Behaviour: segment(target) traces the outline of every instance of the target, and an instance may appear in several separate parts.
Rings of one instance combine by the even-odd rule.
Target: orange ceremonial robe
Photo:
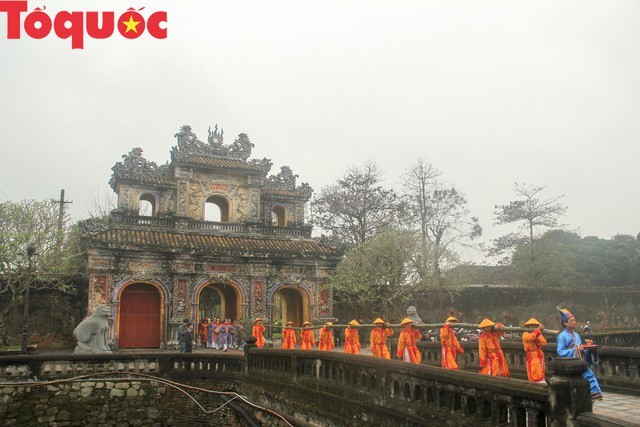
[[[387,338],[393,334],[393,330],[389,328],[376,327],[371,331],[370,338],[370,344],[371,348],[372,356],[382,358],[390,359],[390,353],[387,344]]]
[[[409,326],[404,328],[399,335],[396,355],[405,361],[417,364],[421,364],[421,354],[417,348],[416,343],[421,337],[420,331]]]
[[[545,358],[544,353],[541,348],[548,342],[541,332],[539,328],[532,332],[523,332],[523,338],[524,349],[526,352],[526,364],[528,379],[533,382],[540,382],[545,380]]]
[[[442,368],[455,370],[459,369],[456,359],[458,353],[463,353],[463,349],[458,341],[454,331],[449,325],[445,325],[440,329],[441,349],[441,364]]]
[[[260,348],[264,347],[265,343],[265,339],[263,335],[263,333],[266,328],[261,324],[257,323],[253,325],[252,330],[252,334],[256,339],[256,345]]]
[[[481,369],[480,374],[509,377],[510,375],[505,357],[500,345],[500,337],[505,333],[502,331],[490,332],[484,331],[480,334],[479,341],[479,361]],[[502,327],[499,323],[497,327]]]
[[[294,348],[297,343],[296,337],[295,330],[294,330],[290,328],[285,328],[284,330],[283,328],[282,339],[282,343],[281,348],[284,349],[294,349]]]
[[[344,352],[352,354],[359,354],[361,346],[359,339],[358,330],[354,328],[345,328],[345,341]]]
[[[313,330],[309,329],[305,329],[300,332],[300,341],[301,347],[299,347],[303,350],[311,350],[312,346],[314,346],[316,343],[314,335]]]
[[[319,349],[323,351],[330,351],[334,348],[335,344],[334,343],[334,339],[332,330],[326,327],[322,327],[320,331],[319,340]]]

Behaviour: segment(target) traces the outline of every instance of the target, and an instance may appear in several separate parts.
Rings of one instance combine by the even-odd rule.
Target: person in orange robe
[[[256,346],[260,348],[264,347],[265,343],[265,339],[263,335],[264,332],[266,328],[262,325],[262,319],[260,318],[256,318],[254,322],[254,324],[252,328],[252,334],[256,339]]]
[[[333,334],[332,330],[333,324],[332,322],[328,322],[320,329],[319,338],[319,349],[322,351],[331,351],[335,346]]]
[[[450,324],[460,321],[453,316],[451,316],[445,320],[445,325],[440,329],[441,351],[441,364],[442,368],[455,370],[459,369],[456,358],[458,354],[463,354],[463,349],[457,339],[455,332]]]
[[[357,326],[360,324],[354,319],[348,323],[348,325],[345,331],[345,339],[344,352],[351,354],[359,354],[361,346],[359,339]]]
[[[500,345],[500,337],[504,335],[504,331],[499,330],[504,326],[500,323],[497,324],[486,318],[479,324],[478,328],[483,330],[479,337],[479,361],[481,369],[479,373],[486,375],[500,376],[509,377],[510,375],[505,356]]]
[[[532,318],[523,325],[537,328],[532,332],[524,332],[522,337],[523,341],[524,349],[526,352],[526,363],[527,373],[529,381],[534,382],[542,383],[546,384],[545,377],[545,355],[541,348],[547,343],[546,338],[541,334],[544,329],[543,325],[534,318]]]
[[[203,318],[199,326],[199,331],[201,343],[202,347],[207,347],[207,326],[209,322],[209,318]]]
[[[307,327],[300,332],[300,345],[302,350],[311,350],[316,344],[314,333],[312,329],[308,328],[311,324],[307,321],[303,323],[303,327]]]
[[[292,327],[294,322],[288,321],[283,331],[282,336],[282,342],[281,349],[293,349],[297,343],[295,331]]]
[[[390,353],[387,344],[387,339],[393,334],[393,330],[389,327],[389,323],[378,317],[373,323],[378,326],[371,331],[370,338],[370,343],[372,356],[381,358],[390,359]]]
[[[410,319],[405,317],[400,324],[405,327],[399,334],[396,356],[403,359],[403,361],[418,364],[420,364],[422,357],[416,345],[416,341],[419,341],[421,337],[420,331],[412,327],[413,321]]]

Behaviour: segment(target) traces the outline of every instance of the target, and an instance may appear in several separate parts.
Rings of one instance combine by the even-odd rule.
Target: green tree
[[[515,183],[514,190],[518,198],[506,205],[495,205],[494,224],[499,225],[514,223],[519,223],[518,232],[505,235],[493,240],[493,245],[487,253],[491,256],[508,254],[506,258],[502,258],[504,262],[508,261],[510,256],[516,248],[526,246],[530,265],[530,275],[529,280],[531,284],[538,285],[539,281],[540,270],[537,265],[538,254],[535,247],[535,241],[539,237],[538,233],[541,228],[558,228],[562,226],[558,221],[559,217],[565,214],[567,207],[558,201],[564,196],[558,196],[544,199],[540,197],[545,187],[538,187]]]
[[[21,303],[26,289],[28,272],[25,260],[21,261],[19,254],[27,254],[27,248],[33,246],[37,255],[37,261],[31,279],[31,289],[53,288],[66,292],[74,291],[67,280],[70,274],[77,273],[82,264],[79,249],[79,239],[68,241],[65,226],[68,219],[64,218],[62,230],[59,226],[59,204],[56,200],[43,201],[27,200],[18,203],[8,202],[0,203],[0,249],[0,336],[5,343],[7,338],[6,317]]]
[[[417,285],[420,281],[414,265],[413,258],[416,241],[412,232],[399,230],[384,230],[367,240],[364,244],[350,249],[346,252],[345,257],[338,265],[334,274],[330,279],[330,285],[333,289],[336,304],[349,306],[344,310],[357,317],[368,318],[374,313],[385,318],[395,318],[403,313],[412,297]]]
[[[640,242],[629,235],[617,235],[610,239],[603,239],[592,236],[581,238],[577,233],[560,230],[549,230],[534,242],[538,280],[539,286],[570,287],[607,286],[640,286]],[[512,259],[512,265],[522,282],[527,283],[532,275],[533,266],[529,255],[530,251],[529,245],[526,243],[516,249]]]
[[[396,193],[391,189],[387,189],[382,186],[382,172],[375,163],[367,162],[361,167],[350,167],[342,178],[338,179],[336,183],[323,187],[319,196],[314,203],[314,222],[322,229],[329,232],[346,244],[357,245],[362,244],[379,230],[389,226],[393,223],[398,206]]]

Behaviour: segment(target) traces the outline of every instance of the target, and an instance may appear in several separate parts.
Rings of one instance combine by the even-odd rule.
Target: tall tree
[[[318,198],[314,201],[314,209],[315,213],[314,222],[322,229],[329,232],[340,239],[345,243],[353,245],[361,245],[379,230],[392,224],[398,206],[396,193],[391,189],[384,188],[381,184],[382,180],[382,171],[374,162],[367,162],[361,167],[353,166],[347,169],[346,174],[333,184],[323,187]]]
[[[455,261],[457,247],[470,245],[472,241],[481,235],[482,230],[477,217],[471,215],[467,205],[467,200],[460,192],[453,187],[448,188],[439,180],[440,172],[430,164],[420,159],[407,170],[403,177],[404,189],[405,217],[410,228],[416,229],[418,233],[419,251],[416,258],[421,279],[425,283],[436,283],[443,303],[444,281],[444,266]]]
[[[429,268],[431,256],[431,240],[429,234],[429,223],[431,211],[431,196],[438,185],[439,171],[423,159],[419,159],[414,164],[410,166],[402,177],[403,187],[403,195],[405,207],[403,221],[409,224],[410,228],[418,228],[419,253],[417,257],[419,273],[423,281],[427,280],[429,273]]]
[[[493,245],[489,250],[488,254],[492,256],[508,254],[502,261],[508,260],[514,249],[526,245],[531,268],[530,279],[532,284],[538,285],[540,273],[536,262],[537,254],[535,244],[540,228],[562,228],[558,218],[566,213],[567,207],[559,201],[564,195],[547,198],[541,198],[541,193],[546,188],[514,183],[514,191],[519,198],[506,205],[496,205],[494,213],[494,224],[499,225],[513,223],[519,223],[518,232],[505,235],[493,240]]]
[[[59,223],[59,203],[55,200],[42,201],[28,200],[17,203],[11,202],[0,203],[0,271],[0,336],[4,342],[6,338],[6,318],[22,300],[27,285],[28,271],[25,261],[20,261],[20,254],[27,254],[27,247],[33,247],[38,256],[36,266],[31,277],[31,289],[56,288],[65,291],[72,291],[66,279],[68,274],[77,272],[78,264],[77,248],[69,251],[66,238],[60,238]]]

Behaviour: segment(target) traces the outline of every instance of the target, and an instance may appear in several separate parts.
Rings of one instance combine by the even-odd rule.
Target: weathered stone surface
[[[109,394],[110,396],[117,397],[121,397],[125,395],[125,393],[123,390],[119,389],[112,389]]]
[[[74,353],[111,353],[111,349],[109,348],[107,339],[109,327],[107,319],[111,316],[111,309],[108,305],[104,304],[97,307],[92,315],[86,318],[77,326],[73,332],[78,341]]]
[[[62,410],[60,410],[56,416],[56,420],[59,421],[69,421],[70,419],[70,413],[68,410],[64,409]]]

